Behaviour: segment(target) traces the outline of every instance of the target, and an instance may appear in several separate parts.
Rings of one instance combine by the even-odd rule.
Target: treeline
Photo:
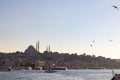
[[[49,52],[45,51],[42,55],[41,53],[41,58],[48,62],[52,62],[59,66],[65,66],[69,68],[110,68],[108,69],[113,68],[120,68],[120,64],[117,60],[109,58],[107,58],[100,56],[96,57],[95,55],[87,55],[86,53],[80,54],[82,55],[77,55],[77,53],[73,54],[65,53],[51,52]]]
[[[80,55],[79,55],[76,53],[73,54],[65,53],[52,52],[44,51],[43,53],[39,53],[27,54],[21,53],[23,52],[8,53],[4,54],[6,53],[0,53],[0,66],[4,64],[4,61],[8,60],[13,61],[15,61],[13,62],[17,64],[13,66],[17,66],[18,62],[22,62],[20,64],[20,66],[27,66],[25,65],[29,66],[33,65],[34,62],[38,60],[44,61],[45,62],[45,66],[43,67],[50,66],[53,64],[55,65],[53,66],[63,66],[69,68],[80,69],[80,68],[84,69],[89,68],[107,68],[109,69],[114,68],[118,68],[116,69],[120,68],[120,64],[117,60],[109,58],[106,58],[101,56],[97,56],[97,57],[94,55],[88,55],[85,53],[84,53]]]

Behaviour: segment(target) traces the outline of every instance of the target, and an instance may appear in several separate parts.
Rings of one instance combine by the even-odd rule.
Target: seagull
[[[90,44],[91,47],[94,45]]]
[[[112,7],[118,10],[120,9],[116,6],[114,5],[113,5]]]
[[[114,40],[109,40],[111,42]]]
[[[92,42],[94,43],[96,41],[93,40]]]

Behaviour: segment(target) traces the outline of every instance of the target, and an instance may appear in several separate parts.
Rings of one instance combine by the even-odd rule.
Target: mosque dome
[[[28,54],[32,54],[37,53],[36,49],[31,45],[25,50],[25,52],[23,53]]]

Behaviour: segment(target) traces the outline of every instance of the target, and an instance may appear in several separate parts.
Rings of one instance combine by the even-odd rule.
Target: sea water
[[[62,70],[58,71],[55,73],[45,73],[44,71],[40,70],[33,70],[29,71],[25,70],[15,70],[8,72],[2,72],[1,70],[0,75],[0,80],[111,80],[112,76],[113,78],[112,70],[105,70],[107,69],[102,70],[98,70],[94,69],[96,70],[90,69],[92,70],[86,69],[87,70],[81,69],[79,70]],[[120,73],[120,70],[116,70],[113,72],[117,73]]]

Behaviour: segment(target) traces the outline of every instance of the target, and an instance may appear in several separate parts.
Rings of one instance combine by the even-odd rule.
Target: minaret
[[[48,52],[50,52],[50,46],[49,44]]]
[[[38,46],[36,41],[36,52],[38,47]]]
[[[36,42],[36,49],[39,53],[39,42],[40,41]]]
[[[38,53],[39,51],[39,40],[38,42]]]

